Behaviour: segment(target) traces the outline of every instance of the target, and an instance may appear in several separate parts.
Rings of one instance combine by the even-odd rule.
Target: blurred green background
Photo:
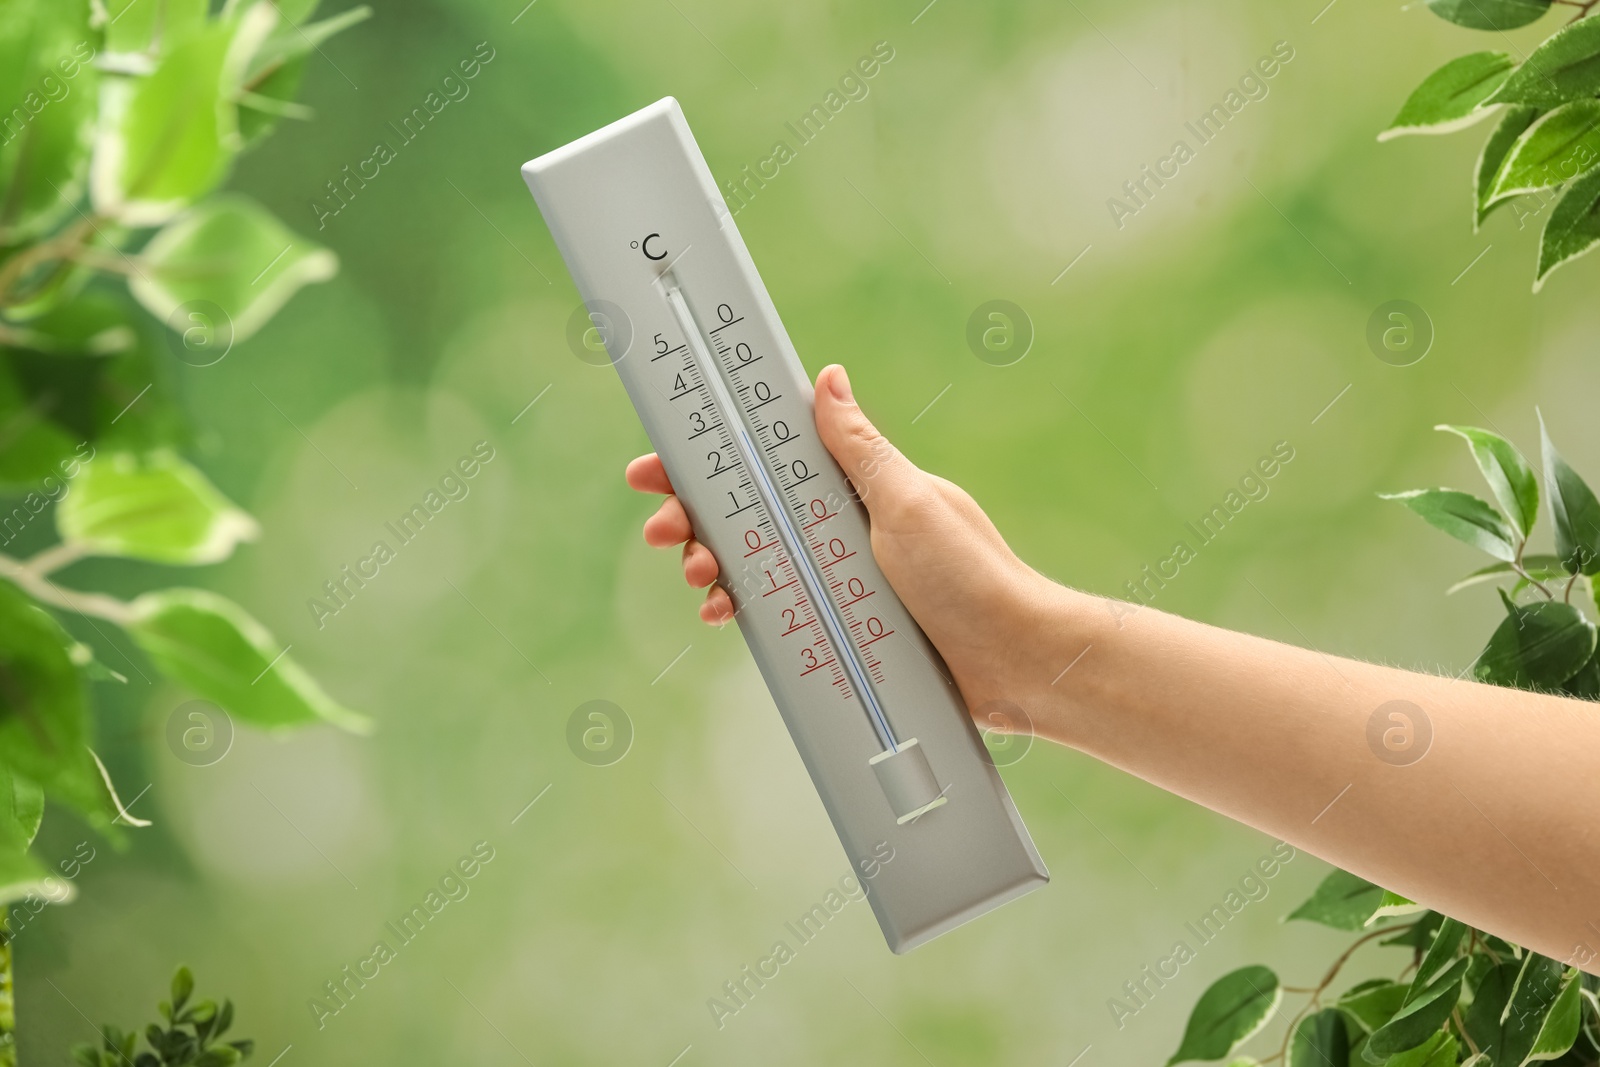
[[[71,907],[51,908],[17,944],[23,1062],[54,1063],[98,1021],[142,1022],[177,961],[191,963],[206,994],[231,994],[261,1062],[625,1064],[1132,1064],[1165,1060],[1204,986],[1242,962],[1271,963],[1292,985],[1318,978],[1345,935],[1279,920],[1327,870],[1302,855],[1120,1029],[1106,1005],[1232,888],[1272,841],[1071,752],[1039,745],[1004,772],[1054,883],[901,959],[887,952],[867,907],[854,903],[719,1031],[705,1004],[847,872],[846,860],[737,632],[701,628],[673,557],[644,547],[638,525],[654,506],[623,487],[622,464],[649,447],[613,372],[576,359],[564,336],[578,298],[517,171],[519,164],[665,95],[676,95],[719,179],[754,165],[881,40],[895,56],[737,217],[808,370],[844,361],[871,416],[915,461],[968,487],[1027,561],[1058,580],[1115,596],[1280,440],[1296,459],[1155,601],[1161,609],[1338,653],[1455,672],[1474,656],[1499,609],[1487,585],[1445,601],[1442,590],[1477,561],[1374,492],[1474,480],[1465,450],[1429,429],[1442,421],[1494,426],[1531,449],[1536,403],[1579,471],[1600,470],[1592,263],[1575,265],[1530,294],[1538,226],[1504,211],[1472,234],[1469,170],[1486,127],[1451,138],[1373,139],[1427,71],[1482,42],[1414,4],[1166,2],[799,4],[442,0],[388,3],[312,61],[305,98],[318,113],[243,160],[232,183],[341,256],[337,280],[305,290],[262,332],[212,367],[173,366],[196,422],[197,458],[223,489],[262,519],[265,537],[199,578],[251,608],[338,699],[377,718],[371,739],[316,728],[279,742],[242,729],[226,759],[206,768],[180,763],[163,738],[183,690],[145,682],[95,633],[84,634],[132,684],[96,686],[99,726],[123,792],[154,825],[121,854],[101,844]],[[495,456],[457,501],[321,629],[306,604],[481,440]],[[320,1029],[309,1003],[481,840],[495,857],[423,934]],[[1120,230],[1106,205],[1282,40],[1295,57]],[[482,43],[494,59],[435,120],[319,231],[315,200]],[[580,763],[565,742],[568,716],[590,699],[614,700],[633,720],[633,748],[611,767]],[[993,298],[1024,308],[1036,333],[1028,356],[1006,368],[979,361],[965,341],[969,315]],[[1437,334],[1425,360],[1395,368],[1368,349],[1368,317],[1393,298],[1420,304]],[[85,831],[53,809],[36,851],[47,864],[70,855]],[[67,581],[150,586],[126,565],[84,563]]]

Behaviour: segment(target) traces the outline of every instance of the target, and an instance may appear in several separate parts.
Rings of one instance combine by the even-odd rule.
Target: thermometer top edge
[[[688,155],[695,163],[696,176],[718,204],[724,203],[676,97],[667,96],[577,139],[538,156],[522,165],[521,172],[531,190],[541,176],[578,156],[641,128],[665,119],[688,151]],[[725,205],[719,214],[726,213]]]

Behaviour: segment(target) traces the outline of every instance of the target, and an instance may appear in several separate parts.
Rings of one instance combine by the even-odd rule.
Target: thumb
[[[858,496],[873,514],[881,514],[881,509],[903,504],[926,488],[927,475],[913,464],[883,436],[867,418],[855,400],[844,368],[837,364],[826,367],[819,373],[815,393],[815,417],[820,438],[854,485]]]

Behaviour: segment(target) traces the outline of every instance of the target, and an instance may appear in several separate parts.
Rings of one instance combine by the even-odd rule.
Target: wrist
[[[1035,573],[1021,594],[1018,634],[1024,647],[1018,689],[1019,702],[1032,719],[1035,735],[1080,749],[1104,703],[1097,695],[1125,616],[1139,610],[1136,606],[1069,588]]]

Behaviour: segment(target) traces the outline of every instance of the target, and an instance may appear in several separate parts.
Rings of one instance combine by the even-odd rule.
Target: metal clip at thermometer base
[[[815,432],[812,387],[677,104],[670,97],[526,164],[522,171],[699,540],[715,554],[740,627],[893,950],[901,953],[1049,881],[1046,870],[943,664],[874,562],[865,510]]]

